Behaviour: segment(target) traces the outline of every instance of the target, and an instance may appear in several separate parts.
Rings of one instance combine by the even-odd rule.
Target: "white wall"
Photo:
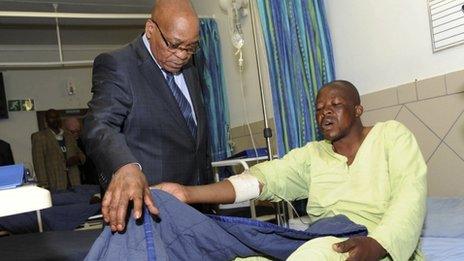
[[[36,112],[52,108],[57,109],[70,109],[87,108],[87,103],[91,97],[91,66],[80,68],[69,68],[53,69],[49,68],[37,69],[2,69],[7,100],[26,99],[34,99],[35,105],[35,111],[27,112],[9,112],[9,119],[0,119],[0,138],[10,143],[16,163],[27,163],[32,166],[31,144],[30,137],[32,133],[38,131]],[[0,56],[0,62],[17,62],[58,61],[59,57],[56,45],[1,45]],[[69,46],[63,46],[65,60],[91,60],[99,53],[117,48],[121,45],[103,45]],[[68,80],[72,81],[76,87],[75,95],[68,96],[66,89]]]
[[[448,73],[464,69],[464,45],[455,47],[435,53],[432,52],[427,5],[427,0],[391,0],[387,1],[369,0],[353,0],[349,1],[331,0],[325,0],[328,23],[331,32],[337,78],[352,81],[359,89],[361,94],[368,93],[410,82]]]
[[[236,63],[236,59],[228,30],[228,18],[226,13],[220,9],[218,0],[191,0],[199,16],[206,16],[210,17],[214,16],[217,22],[221,39],[223,62],[223,66],[228,93],[231,124],[231,128],[245,124],[245,118],[243,110],[243,104],[240,89],[240,81],[241,77]],[[244,58],[245,68],[243,74],[243,80],[246,104],[248,109],[248,118],[250,122],[254,122],[263,120],[263,115],[261,105],[255,54],[250,16],[247,16],[243,21],[242,27],[245,39],[244,52]],[[268,85],[267,77],[263,83],[266,93],[267,115],[272,117],[272,102]],[[263,74],[265,77],[268,71],[264,71]],[[260,51],[264,51],[263,47]]]
[[[35,100],[35,110],[39,111],[53,108],[58,109],[87,108],[86,104],[91,98],[90,88],[91,84],[91,68],[80,68],[78,69],[33,70],[12,70],[3,72],[6,91],[6,96],[9,100],[30,98]],[[0,120],[0,137],[11,144],[16,163],[24,163],[32,165],[31,144],[30,137],[32,133],[38,130],[36,111],[26,112],[13,112],[9,111],[9,119]],[[71,96],[66,95],[66,84],[69,79],[74,81],[76,88],[76,94]]]

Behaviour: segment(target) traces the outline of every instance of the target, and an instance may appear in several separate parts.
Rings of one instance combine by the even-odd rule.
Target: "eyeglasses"
[[[188,54],[191,55],[197,52],[199,48],[199,43],[197,42],[193,43],[190,47],[185,48],[180,46],[180,43],[176,44],[174,44],[168,41],[162,32],[157,22],[150,18],[151,21],[155,24],[159,31],[162,38],[166,46],[170,52],[174,53],[178,51],[184,51]]]

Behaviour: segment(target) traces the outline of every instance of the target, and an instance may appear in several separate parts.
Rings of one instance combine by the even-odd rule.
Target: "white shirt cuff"
[[[142,167],[140,163],[135,162],[133,163],[129,163],[132,164],[137,165],[139,167],[140,171],[142,171]]]

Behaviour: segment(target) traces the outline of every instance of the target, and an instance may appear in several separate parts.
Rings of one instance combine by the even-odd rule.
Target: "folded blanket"
[[[85,260],[232,260],[237,257],[243,257],[260,255],[276,259],[285,259],[300,246],[307,241],[317,237],[326,236],[345,237],[367,235],[367,229],[363,226],[354,223],[344,216],[337,216],[315,222],[305,231],[300,231],[277,226],[273,224],[244,218],[213,216],[206,216],[193,208],[179,201],[171,195],[159,190],[152,190],[153,197],[160,211],[159,217],[152,218],[145,210],[143,220],[136,221],[131,217],[128,222],[124,233],[112,233],[108,226],[94,243]]]

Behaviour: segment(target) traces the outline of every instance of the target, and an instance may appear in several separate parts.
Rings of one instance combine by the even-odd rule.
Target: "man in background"
[[[85,162],[85,156],[78,147],[76,142],[72,135],[62,129],[60,116],[58,111],[51,109],[46,112],[45,118],[47,125],[47,129],[31,134],[32,146],[32,154],[34,167],[39,185],[53,191],[70,189],[74,186],[81,184],[80,176],[79,165]]]
[[[0,166],[11,165],[15,164],[14,163],[14,161],[12,151],[9,143],[6,142],[0,139]]]
[[[199,19],[189,0],[158,0],[145,24],[145,32],[131,43],[121,49],[97,56],[93,65],[93,97],[89,104],[89,111],[84,121],[83,139],[88,154],[96,164],[102,185],[107,188],[102,204],[102,213],[105,221],[109,223],[113,231],[124,231],[127,208],[132,200],[134,208],[133,215],[137,220],[142,214],[142,204],[145,203],[152,214],[158,214],[148,186],[168,181],[189,185],[205,184],[212,181],[205,108],[202,99],[198,72],[193,59],[193,55],[199,47]]]
[[[86,157],[86,162],[78,166],[80,171],[81,183],[84,184],[95,185],[99,184],[98,179],[97,171],[95,165],[91,159],[87,157],[87,154],[84,145],[80,136],[81,134],[81,122],[77,117],[73,116],[71,117],[65,118],[63,124],[65,131],[68,131],[76,141],[78,148],[83,152]]]

